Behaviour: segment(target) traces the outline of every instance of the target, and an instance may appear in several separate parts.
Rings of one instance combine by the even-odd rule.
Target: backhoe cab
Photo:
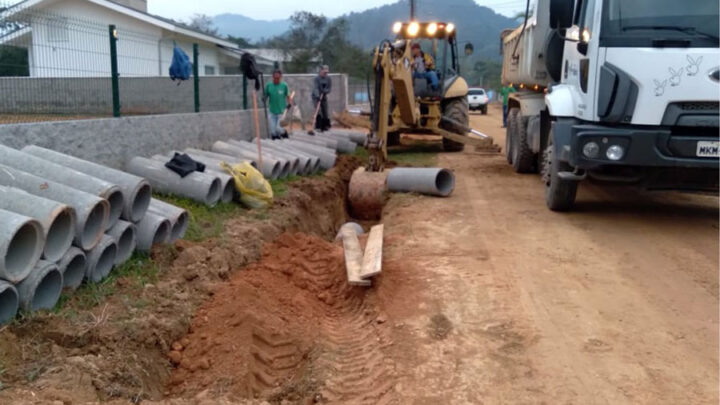
[[[467,99],[468,83],[459,75],[458,50],[455,27],[453,23],[430,22],[424,23],[413,21],[408,23],[394,23],[393,32],[398,35],[395,41],[384,40],[375,50],[373,61],[375,80],[375,95],[373,102],[372,132],[367,145],[370,157],[368,171],[382,171],[387,157],[387,146],[398,144],[401,133],[442,135],[444,149],[448,151],[463,151],[465,137],[470,130]],[[418,43],[422,52],[430,56],[434,66],[430,69],[437,78],[437,87],[432,86],[433,80],[427,75],[420,78],[413,66],[414,58],[412,47]]]

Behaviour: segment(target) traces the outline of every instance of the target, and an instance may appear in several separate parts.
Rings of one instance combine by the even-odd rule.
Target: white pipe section
[[[334,167],[337,158],[336,154],[332,151],[326,148],[318,147],[314,145],[297,141],[291,140],[286,140],[281,143],[289,145],[289,147],[298,149],[307,153],[315,155],[320,159],[321,167],[326,170]]]
[[[306,158],[310,160],[309,164],[310,170],[308,174],[316,173],[322,169],[321,166],[320,160],[318,156],[307,153],[296,148],[294,149],[287,144],[280,141],[274,141],[262,140],[263,145],[268,145],[269,147],[277,149],[285,153],[288,153],[300,157]]]
[[[43,253],[43,259],[53,262],[59,261],[72,244],[75,233],[76,225],[75,211],[72,207],[55,201],[33,195],[17,188],[0,186],[0,208],[38,220],[43,227],[45,242]]]
[[[297,159],[299,166],[298,174],[303,175],[308,175],[312,173],[315,166],[313,161],[308,157],[286,151],[276,146],[277,145],[275,142],[263,139],[261,142],[263,148],[266,148],[274,154],[286,159]]]
[[[395,168],[390,170],[387,179],[388,190],[395,192],[414,192],[437,196],[447,197],[453,192],[455,184],[454,174],[450,170],[439,168]]]
[[[56,264],[45,261],[39,261],[31,273],[27,278],[17,285],[17,289],[20,297],[20,306],[23,310],[27,311],[48,310],[54,308],[58,301],[63,287],[63,276]]]
[[[86,277],[90,282],[97,283],[108,277],[115,264],[118,249],[115,239],[112,237],[104,234],[99,244],[91,250],[86,253],[88,265],[86,271]]]
[[[76,218],[76,225],[74,241],[76,245],[86,250],[90,249],[98,243],[107,226],[110,208],[108,201],[91,194],[80,191],[68,186],[41,178],[36,176],[4,165],[0,165],[0,185],[15,187],[37,196],[69,205],[75,210]]]
[[[115,240],[117,247],[117,252],[114,264],[117,266],[124,263],[130,259],[137,246],[137,233],[135,224],[121,220],[112,228],[106,234]]]
[[[253,154],[243,152],[241,157],[189,148],[183,151],[191,156],[196,156],[199,158],[204,156],[231,164],[237,164],[246,161],[250,161],[254,168],[259,168],[256,162],[257,158],[257,153]],[[276,162],[263,160],[263,168],[262,173],[265,178],[274,180],[278,178],[282,169],[280,162]]]
[[[267,150],[263,149],[263,156],[268,156],[273,159],[283,162],[287,162],[289,165],[289,170],[287,173],[288,176],[294,176],[298,174],[300,169],[298,159],[294,158],[290,158],[285,156],[281,156],[275,153],[271,150]],[[256,144],[252,144],[247,142],[243,142],[230,139],[226,141],[226,143],[237,148],[250,152],[255,151],[257,147]]]
[[[181,208],[157,199],[152,199],[150,206],[149,211],[161,217],[168,219],[171,224],[171,229],[169,241],[171,243],[183,238],[187,230],[190,218],[187,210]]]
[[[107,200],[110,205],[109,219],[105,229],[109,229],[121,216],[124,204],[124,199],[122,191],[118,186],[95,177],[57,164],[0,144],[0,163],[39,176],[100,197]]]
[[[86,275],[88,263],[85,253],[80,249],[72,246],[58,263],[58,267],[63,276],[63,284],[66,289],[75,290],[81,285]]]
[[[19,308],[19,295],[14,285],[4,281],[0,281],[0,325],[4,324],[12,320],[16,315]]]
[[[118,185],[123,193],[124,203],[122,211],[122,218],[131,222],[137,222],[142,219],[149,205],[152,192],[150,184],[144,179],[122,171],[110,168],[106,166],[84,160],[48,149],[42,148],[34,145],[30,145],[21,150],[24,152],[52,162],[78,171],[88,175],[96,177],[109,183]]]
[[[221,193],[220,202],[229,203],[233,201],[235,194],[234,179],[229,174],[222,172],[220,168],[214,169],[203,162],[198,160],[198,162],[205,164],[206,168],[204,173],[218,177],[221,183]],[[170,160],[172,156],[158,154],[151,157],[151,159],[164,164]]]
[[[273,158],[264,151],[263,152],[262,157],[263,159],[262,172],[265,177],[274,180],[280,178],[284,178],[288,176],[290,171],[290,163],[286,161]],[[224,142],[219,141],[212,145],[213,152],[232,156],[244,156],[252,154],[257,157],[257,152],[253,152]],[[279,167],[279,171],[277,173],[273,170],[276,163]],[[268,177],[268,169],[273,169],[270,177]]]
[[[15,283],[22,281],[29,275],[40,258],[42,254],[44,243],[43,229],[41,224],[36,220],[23,215],[0,209],[0,278]]]
[[[137,224],[137,249],[142,252],[147,253],[151,251],[153,245],[168,243],[170,236],[172,226],[169,220],[154,213],[148,212],[143,220]]]
[[[189,198],[203,203],[209,206],[214,206],[220,200],[222,189],[220,180],[217,176],[207,173],[193,172],[184,177],[181,176],[167,168],[160,162],[140,157],[135,157],[128,162],[127,167],[128,171],[142,177],[146,178],[151,184],[154,190],[164,193],[173,194],[180,196]]]

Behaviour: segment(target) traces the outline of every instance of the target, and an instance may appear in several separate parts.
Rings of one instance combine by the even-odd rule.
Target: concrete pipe
[[[267,172],[269,168],[273,170],[272,175],[269,179],[287,178],[290,173],[290,163],[286,161],[273,158],[264,151],[263,150],[262,158],[263,164],[262,171],[264,176],[268,178]],[[253,154],[257,158],[257,150],[253,151],[232,145],[221,141],[214,143],[212,148],[214,152],[234,156],[239,156]],[[277,173],[274,172],[274,167],[277,163],[279,169]]]
[[[75,210],[76,224],[74,241],[76,245],[86,250],[90,249],[98,243],[107,226],[110,208],[108,201],[91,194],[83,192],[56,182],[49,181],[31,174],[0,164],[0,185],[18,188],[37,196],[69,205]]]
[[[0,281],[0,325],[4,324],[12,320],[16,315],[19,308],[19,295],[15,286],[8,282]]]
[[[271,147],[276,148],[280,150],[300,157],[304,157],[310,160],[310,174],[315,173],[321,170],[320,159],[315,155],[310,154],[300,150],[296,148],[294,149],[290,147],[286,144],[280,141],[266,141]]]
[[[72,244],[76,227],[76,218],[74,209],[68,205],[31,194],[17,188],[0,186],[0,208],[38,220],[43,226],[45,241],[43,252],[43,259],[53,262],[59,261]]]
[[[172,243],[183,238],[188,228],[190,219],[188,211],[181,208],[157,199],[152,199],[149,211],[169,220],[171,224],[171,228],[169,241]]]
[[[109,219],[105,229],[109,229],[121,216],[124,204],[124,199],[122,191],[117,185],[49,161],[0,144],[0,161],[4,165],[28,172],[46,179],[60,183],[68,186],[100,197],[107,200],[110,205]]]
[[[101,241],[91,250],[86,252],[87,260],[86,277],[89,282],[97,283],[108,277],[115,264],[118,250],[117,244],[114,238],[108,235],[103,235]]]
[[[215,159],[219,161],[223,161],[230,164],[234,164],[242,162],[249,161],[253,166],[257,168],[257,153],[253,154],[242,154],[245,156],[234,156],[208,151],[192,148],[188,148],[183,151],[191,156],[191,157],[195,155],[199,156],[203,156]]]
[[[292,134],[289,139],[309,143],[330,149],[334,151],[338,151],[338,144],[336,140],[331,139],[323,137],[306,135],[302,134]]]
[[[262,149],[263,156],[268,156],[271,158],[281,161],[285,161],[289,163],[289,169],[288,176],[295,176],[299,174],[300,170],[300,164],[298,159],[293,157],[283,156],[276,153],[272,150],[268,150]],[[254,143],[229,139],[226,143],[250,152],[257,150],[257,145]]]
[[[143,220],[137,224],[137,249],[142,252],[147,253],[151,251],[153,245],[158,244],[169,243],[172,226],[168,219],[151,212],[148,212]]]
[[[316,156],[320,159],[321,168],[327,170],[334,167],[337,157],[335,153],[325,148],[318,148],[313,145],[297,141],[291,140],[281,142],[288,145],[289,147],[297,149]]]
[[[137,246],[137,233],[135,224],[121,220],[107,232],[107,235],[111,237],[115,240],[117,247],[117,252],[114,264],[116,266],[124,263],[130,259]]]
[[[297,175],[305,175],[309,174],[312,169],[312,167],[308,158],[289,153],[274,147],[272,141],[262,140],[262,146],[269,153],[280,158],[297,162]]]
[[[44,242],[43,229],[41,223],[29,217],[5,210],[0,209],[0,278],[4,279],[13,283],[18,283],[28,276],[41,256],[43,251]]]
[[[76,247],[71,247],[58,263],[58,267],[63,276],[63,287],[67,289],[74,290],[78,288],[82,283],[86,274],[88,264],[86,255],[82,250]]]
[[[319,134],[315,135],[321,139],[327,139],[332,140],[337,142],[337,151],[341,153],[352,154],[354,153],[357,147],[357,144],[348,139],[341,136],[328,134]]]
[[[206,165],[205,173],[219,178],[221,182],[221,194],[220,201],[226,203],[232,202],[235,196],[234,179],[228,174],[223,172],[220,167],[214,167],[198,160],[201,163]],[[163,163],[168,162],[171,158],[171,156],[165,155],[154,155],[151,159]]]
[[[431,195],[446,197],[453,193],[455,182],[454,174],[450,170],[439,168],[396,168],[389,171],[387,180],[388,190],[395,192],[414,192]]]
[[[67,155],[51,150],[32,145],[22,149],[23,152],[31,154],[38,157],[78,171],[88,175],[96,177],[109,183],[118,185],[123,193],[124,203],[121,217],[126,220],[132,222],[137,222],[141,220],[148,208],[152,194],[151,186],[148,181],[142,178],[122,171]]]
[[[135,157],[128,162],[127,167],[128,171],[139,176],[146,178],[150,183],[155,191],[172,194],[189,198],[193,200],[201,202],[209,206],[214,206],[220,199],[222,191],[222,185],[220,179],[213,174],[196,172],[191,173],[184,177],[181,176],[167,168],[160,162],[140,157]]]
[[[20,300],[20,306],[23,310],[28,311],[49,310],[55,307],[60,297],[63,286],[63,276],[56,264],[45,261],[39,261],[31,273],[27,278],[17,285],[17,288]]]
[[[332,129],[326,133],[333,135],[337,135],[342,136],[355,143],[359,145],[364,145],[367,139],[367,132],[362,132],[350,130],[338,129]]]

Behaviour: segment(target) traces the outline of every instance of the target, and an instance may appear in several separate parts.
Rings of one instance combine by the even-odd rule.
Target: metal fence
[[[12,7],[0,1],[0,124],[6,123],[148,114],[173,113],[243,109],[246,105],[246,87],[242,76],[237,74],[239,55],[233,54],[233,49],[223,49],[210,43],[193,42],[192,38],[168,33],[149,25],[137,24],[127,18],[112,21],[111,13],[93,20],[80,18],[61,11],[50,12],[26,6],[24,2]],[[181,47],[193,63],[194,71],[190,80],[176,83],[171,81],[168,74],[175,46]],[[224,67],[219,61],[224,58]],[[236,74],[223,74],[230,71]]]

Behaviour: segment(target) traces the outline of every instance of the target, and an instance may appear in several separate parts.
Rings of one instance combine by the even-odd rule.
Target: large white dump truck
[[[557,211],[570,210],[574,205],[578,184],[585,179],[638,185],[645,188],[702,191],[718,191],[720,59],[718,35],[718,0],[533,0],[525,23],[519,29],[503,31],[503,81],[518,90],[510,96],[506,151],[508,162],[520,173],[540,172],[546,187],[546,201],[549,208]]]

